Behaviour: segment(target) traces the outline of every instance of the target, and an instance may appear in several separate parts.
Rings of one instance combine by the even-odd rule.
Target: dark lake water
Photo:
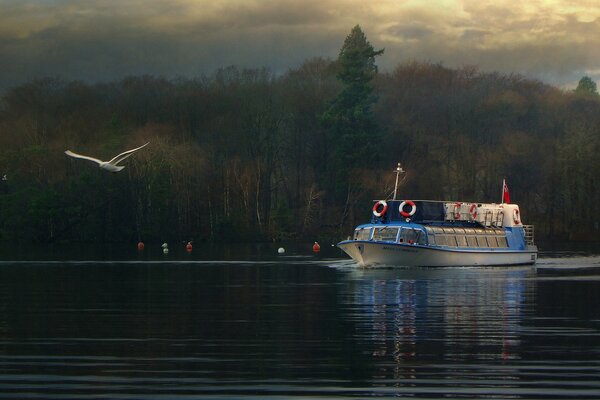
[[[567,251],[548,246],[535,267],[429,269],[421,268],[358,269],[337,250],[326,246],[319,255],[312,254],[308,243],[277,256],[277,246],[211,248],[198,246],[189,255],[178,245],[165,257],[157,244],[140,253],[130,248],[81,248],[74,246],[39,249],[4,247],[0,260],[0,398],[81,399],[207,399],[380,398],[524,398],[529,399],[600,398],[600,256],[593,252]]]

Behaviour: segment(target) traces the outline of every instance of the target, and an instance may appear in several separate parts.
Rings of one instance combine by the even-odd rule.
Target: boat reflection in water
[[[429,378],[439,373],[446,379],[463,380],[487,363],[508,362],[520,359],[521,327],[524,314],[532,311],[526,307],[535,296],[535,269],[531,267],[497,267],[491,268],[474,267],[449,269],[425,268],[391,269],[356,269],[348,273],[352,283],[350,292],[344,294],[346,302],[350,303],[355,323],[356,339],[362,343],[361,347],[371,348],[372,359],[380,378],[394,379],[395,384],[402,384],[403,379],[418,379],[420,374]],[[440,360],[448,361],[441,365]]]

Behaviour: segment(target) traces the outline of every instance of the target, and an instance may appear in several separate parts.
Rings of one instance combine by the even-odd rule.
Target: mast
[[[395,171],[396,175],[395,187],[393,196],[393,200],[397,200],[396,199],[398,184],[399,176],[400,174],[405,172],[401,166],[401,163],[398,163]]]

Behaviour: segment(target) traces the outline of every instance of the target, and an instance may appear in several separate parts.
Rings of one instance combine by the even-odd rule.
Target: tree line
[[[347,237],[355,224],[369,220],[373,200],[388,197],[393,190],[395,164],[400,161],[408,172],[398,198],[500,202],[502,178],[507,178],[512,200],[520,205],[525,222],[535,224],[537,237],[582,240],[599,240],[600,176],[600,101],[594,81],[586,77],[573,92],[517,75],[483,72],[474,67],[448,68],[441,64],[414,61],[403,63],[390,72],[378,72],[374,59],[383,52],[372,47],[358,26],[347,37],[337,60],[313,58],[279,76],[268,69],[223,68],[202,77],[169,79],[158,76],[134,76],[107,83],[89,83],[52,78],[35,80],[8,90],[0,99],[0,240],[68,241],[207,240],[244,241]],[[112,175],[90,163],[65,156],[67,149],[105,159],[147,142],[151,144],[126,160],[124,171]]]

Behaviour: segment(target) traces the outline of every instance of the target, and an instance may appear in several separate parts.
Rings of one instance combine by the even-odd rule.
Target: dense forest
[[[567,240],[599,240],[600,227],[600,100],[594,82],[585,77],[575,91],[567,91],[517,75],[482,72],[475,67],[449,68],[441,64],[414,61],[400,64],[391,72],[378,72],[375,61],[382,52],[374,49],[357,26],[345,40],[337,60],[309,59],[296,69],[277,75],[267,69],[223,68],[205,77],[168,79],[160,76],[136,76],[109,83],[90,83],[53,78],[35,80],[8,90],[0,98],[0,240],[39,241],[112,241],[215,240],[240,241],[345,238],[356,224],[369,220],[373,199],[387,198],[393,190],[395,165],[401,161],[407,173],[398,198],[500,202],[502,178],[506,178],[512,200],[520,205],[525,223],[535,224],[537,237]],[[115,174],[99,169],[95,164],[65,156],[67,149],[105,159],[147,142],[151,143],[124,162],[125,170]]]

